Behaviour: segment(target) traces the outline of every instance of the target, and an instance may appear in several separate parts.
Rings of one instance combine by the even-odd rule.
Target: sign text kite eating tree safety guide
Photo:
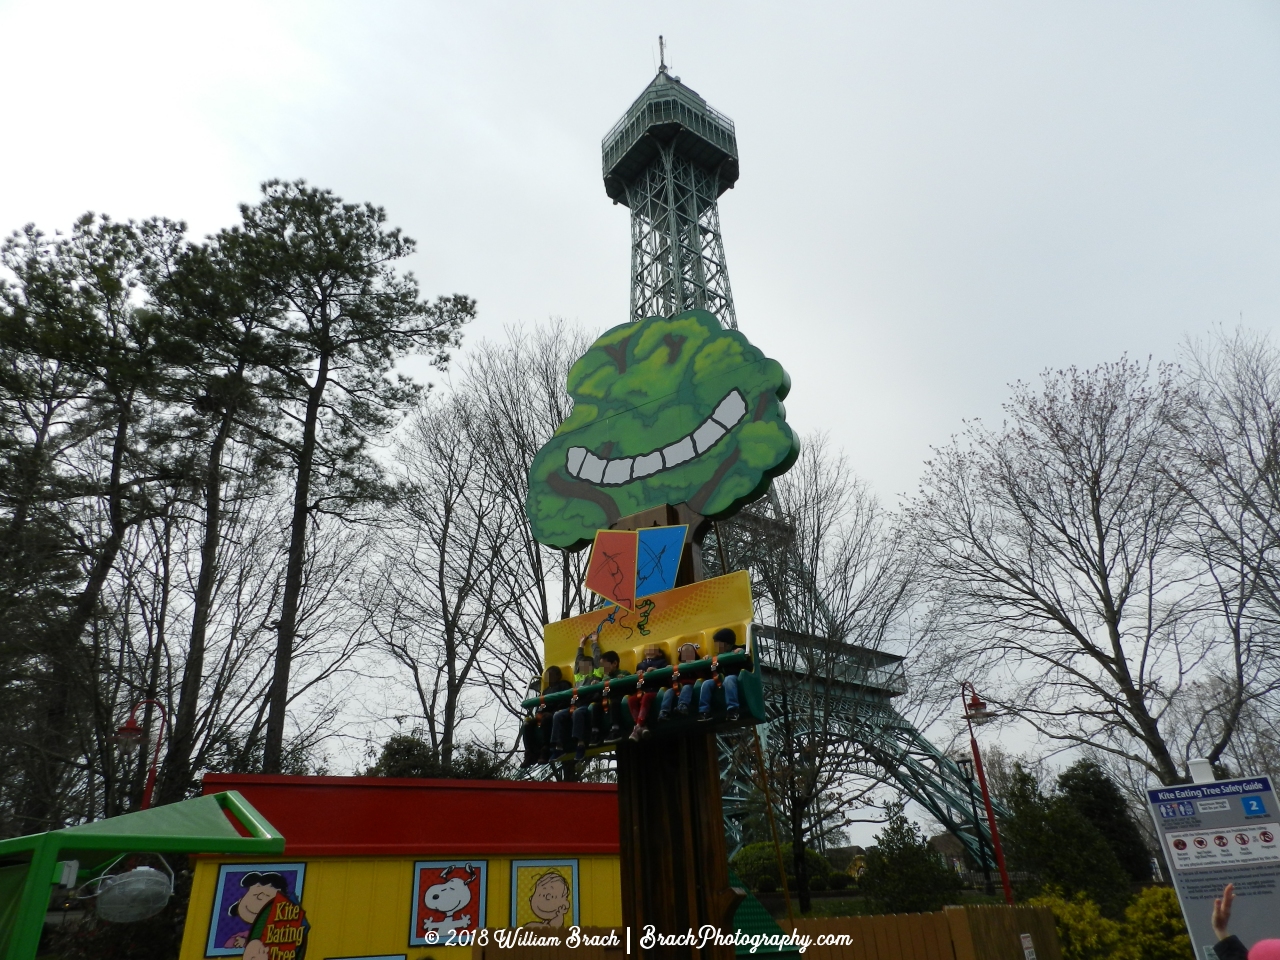
[[[1269,777],[1248,778],[1172,786],[1148,790],[1149,805],[1197,957],[1215,960],[1213,945],[1218,941],[1210,923],[1213,903],[1228,883],[1234,884],[1236,897],[1228,930],[1248,946],[1261,939],[1280,936],[1280,813]]]

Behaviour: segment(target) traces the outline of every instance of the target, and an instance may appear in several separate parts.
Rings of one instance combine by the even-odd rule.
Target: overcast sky
[[[599,140],[655,73],[658,33],[666,34],[673,71],[737,123],[742,179],[720,202],[728,262],[741,328],[792,373],[789,419],[803,432],[826,429],[886,500],[913,488],[927,452],[974,417],[998,420],[1008,383],[1054,365],[1089,365],[1128,354],[1173,359],[1182,340],[1222,324],[1271,329],[1280,315],[1280,6],[1262,3],[666,3],[242,3],[0,2],[0,65],[7,90],[0,164],[0,230],[63,227],[88,208],[122,218],[162,214],[187,220],[199,235],[230,223],[266,177],[304,178],[352,200],[376,202],[421,245],[412,265],[428,294],[464,291],[480,301],[473,339],[556,314],[600,330],[627,319],[629,214],[606,199],[601,182]]]
[[[246,3],[0,2],[0,65],[5,89],[0,165],[0,232],[32,222],[53,231],[88,209],[127,219],[160,214],[187,220],[198,235],[229,225],[265,178],[304,178],[352,200],[376,202],[421,245],[412,265],[428,295],[465,291],[480,301],[472,338],[501,336],[504,326],[562,316],[597,331],[627,320],[629,214],[606,199],[600,177],[600,139],[656,72],[658,33],[666,34],[672,71],[737,123],[742,179],[720,202],[726,251],[741,329],[791,372],[788,418],[802,433],[826,429],[871,486],[890,503],[914,488],[923,460],[971,417],[998,421],[1009,383],[1053,366],[1089,365],[1129,355],[1175,360],[1181,342],[1224,324],[1272,330],[1280,310],[1280,5],[1263,3],[882,3],[615,2],[551,3]]]

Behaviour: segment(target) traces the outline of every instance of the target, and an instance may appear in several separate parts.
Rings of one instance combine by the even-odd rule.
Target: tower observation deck
[[[736,183],[739,171],[734,122],[711,108],[703,98],[670,73],[663,62],[656,76],[605,137],[602,144],[604,186],[609,197],[631,210],[631,286],[630,319],[635,322],[654,315],[671,316],[693,307],[708,310],[728,328],[737,328],[718,215],[717,198]]]

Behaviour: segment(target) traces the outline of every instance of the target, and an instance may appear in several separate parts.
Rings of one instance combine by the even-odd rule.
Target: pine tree
[[[861,886],[869,901],[880,913],[901,913],[935,911],[953,900],[961,888],[960,878],[928,844],[921,830],[905,816],[903,803],[888,805],[889,820],[884,830],[876,836],[877,845],[868,850]]]
[[[1057,782],[1059,791],[1106,839],[1121,865],[1134,882],[1144,882],[1151,878],[1151,855],[1134,820],[1129,806],[1116,784],[1097,763],[1091,760],[1081,760],[1060,775]]]
[[[418,283],[411,273],[396,273],[395,264],[414,251],[413,241],[385,225],[385,211],[370,204],[346,204],[331,192],[298,182],[271,181],[264,185],[264,198],[257,206],[241,206],[243,226],[219,235],[218,244],[251,286],[268,290],[280,310],[264,323],[281,357],[272,367],[282,385],[281,426],[274,439],[291,468],[292,504],[272,682],[269,692],[263,759],[263,772],[280,771],[294,647],[299,633],[308,534],[319,515],[347,511],[382,495],[381,471],[365,450],[369,440],[387,432],[420,395],[419,385],[393,371],[399,358],[418,352],[441,368],[460,339],[461,326],[474,315],[475,301],[461,295],[439,297],[433,304],[419,298]]]
[[[1098,904],[1104,914],[1118,920],[1122,915],[1129,896],[1129,879],[1106,838],[1075,806],[1067,796],[1060,794],[1045,796],[1035,778],[1016,764],[1006,798],[1011,815],[1002,822],[1001,831],[1013,869],[1028,872],[1035,876],[1040,887],[1055,888],[1069,899],[1081,892]]]

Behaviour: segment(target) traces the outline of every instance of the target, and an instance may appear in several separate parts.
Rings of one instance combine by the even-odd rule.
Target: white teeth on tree
[[[728,430],[735,426],[746,414],[746,403],[739,391],[735,390],[723,399],[712,414],[712,418]]]
[[[661,450],[649,454],[635,458],[632,473],[633,478],[638,479],[657,472],[663,469]]]
[[[606,465],[606,461],[588,452],[585,457],[579,476],[583,479],[599,484],[602,479]]]
[[[663,448],[644,455],[606,460],[591,453],[584,447],[572,447],[567,451],[565,466],[568,474],[598,485],[621,485],[678,466],[709,450],[746,416],[747,406],[741,392],[735,389],[720,402],[710,416],[692,433]]]
[[[718,422],[708,418],[692,435],[692,439],[698,454],[705,452],[727,432]]]
[[[627,458],[609,460],[604,474],[603,483],[607,485],[618,485],[628,482],[631,478],[632,458]]]
[[[673,467],[693,458],[695,454],[692,440],[689,435],[662,449],[664,462],[667,468]]]

